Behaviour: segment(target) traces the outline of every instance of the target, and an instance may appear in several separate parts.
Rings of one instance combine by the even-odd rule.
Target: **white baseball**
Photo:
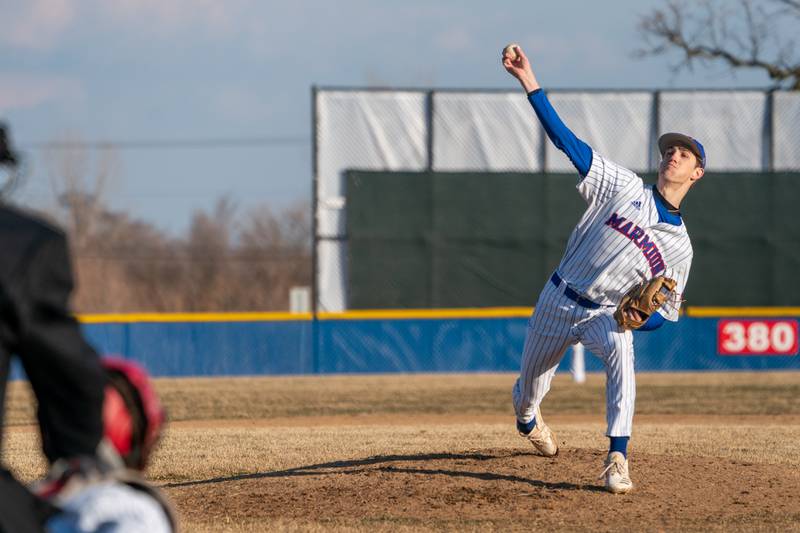
[[[519,45],[516,43],[511,43],[506,46],[503,50],[503,56],[508,56],[512,61],[516,59],[517,57],[516,49]]]

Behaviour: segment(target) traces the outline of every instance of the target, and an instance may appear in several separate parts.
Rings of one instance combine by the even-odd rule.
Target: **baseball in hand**
[[[511,43],[506,46],[503,50],[503,56],[508,56],[513,62],[517,57],[516,47],[520,46],[516,43]]]

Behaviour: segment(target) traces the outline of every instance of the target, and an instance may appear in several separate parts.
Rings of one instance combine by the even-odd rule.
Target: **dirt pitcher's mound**
[[[303,466],[286,470],[172,484],[165,487],[185,520],[255,523],[262,518],[267,522],[284,519],[343,525],[363,526],[369,523],[394,523],[429,528],[458,529],[468,525],[497,530],[546,528],[618,531],[622,528],[640,530],[797,530],[800,519],[797,497],[800,493],[800,474],[796,468],[778,465],[753,464],[713,458],[659,456],[635,453],[631,457],[631,474],[635,487],[633,493],[619,497],[605,492],[598,478],[603,468],[604,452],[563,448],[556,458],[544,458],[531,451],[488,450],[412,455],[394,455]]]

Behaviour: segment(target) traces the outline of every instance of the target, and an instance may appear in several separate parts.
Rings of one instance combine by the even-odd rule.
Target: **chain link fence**
[[[571,201],[576,173],[569,160],[550,143],[524,95],[514,91],[405,90],[318,88],[313,91],[314,161],[314,267],[313,308],[316,369],[326,372],[517,370],[527,316],[540,288],[556,264],[581,211]],[[719,228],[713,209],[735,216],[735,199],[744,197],[754,208],[741,211],[739,224],[714,237],[723,240],[745,227],[762,232],[758,250],[774,250],[786,268],[756,276],[769,289],[787,268],[800,267],[793,251],[800,247],[796,225],[785,224],[791,213],[785,198],[793,196],[800,181],[800,149],[800,93],[747,90],[641,91],[553,90],[548,96],[564,122],[596,151],[653,181],[660,158],[656,141],[664,131],[681,131],[702,140],[708,155],[706,182],[709,186],[687,210],[695,210],[697,223]],[[797,369],[797,357],[718,357],[718,318],[689,315],[670,331],[636,335],[637,368],[654,371],[689,370]],[[488,274],[492,260],[523,264],[515,276],[542,277],[532,285]],[[450,317],[457,309],[442,309],[442,285],[448,285],[450,303],[478,294],[473,317]],[[537,226],[513,235],[495,231],[508,217],[524,219]],[[710,264],[709,256],[697,263],[715,279],[732,265]],[[469,248],[464,227],[483,233],[482,249]],[[522,307],[509,307],[507,297],[513,285],[518,294],[524,291]],[[797,331],[797,307],[786,309],[785,327]],[[724,251],[729,243],[711,242],[700,234],[700,246]],[[588,371],[601,370],[602,364],[594,358],[585,360]],[[772,296],[796,307],[795,294]],[[533,212],[518,216],[511,212],[522,203]],[[451,270],[456,255],[469,272]],[[757,256],[756,250],[744,249],[736,257]],[[469,285],[455,292],[451,286],[469,279]],[[714,196],[730,185],[741,190]],[[494,284],[478,292],[471,284]],[[584,366],[579,357],[575,373],[578,378]],[[561,367],[565,371],[571,362],[567,356]],[[371,238],[379,246],[363,247]],[[743,305],[765,305],[752,299]]]
[[[383,90],[319,88],[314,90],[314,259],[314,309],[323,313],[350,310],[348,294],[350,290],[346,176],[350,170],[440,172],[516,172],[554,174],[575,173],[570,161],[550,143],[524,96],[517,91]],[[665,131],[682,131],[702,140],[708,155],[707,174],[800,172],[800,93],[783,91],[725,90],[603,91],[549,90],[550,100],[566,124],[597,151],[638,173],[654,173],[660,158],[655,141]]]

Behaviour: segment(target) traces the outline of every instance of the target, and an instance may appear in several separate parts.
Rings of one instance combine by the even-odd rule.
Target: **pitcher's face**
[[[701,178],[704,172],[700,165],[697,157],[691,150],[682,146],[676,145],[668,148],[664,153],[659,166],[659,172],[658,176],[659,182],[664,182],[681,185],[689,182],[693,182]]]

